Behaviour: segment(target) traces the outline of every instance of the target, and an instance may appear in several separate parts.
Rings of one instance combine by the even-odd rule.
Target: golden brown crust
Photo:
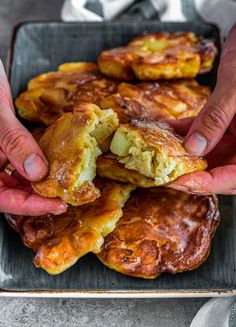
[[[74,72],[86,74],[87,73],[95,73],[93,74],[99,73],[99,70],[97,64],[93,62],[67,62],[62,64],[58,67],[58,71],[63,72]]]
[[[92,181],[95,176],[95,167],[96,157],[101,153],[99,141],[94,134],[99,124],[100,120],[106,121],[105,116],[109,113],[110,117],[114,115],[114,120],[111,120],[112,126],[109,126],[110,130],[103,132],[108,138],[118,126],[118,121],[114,113],[99,109],[96,105],[84,103],[74,109],[74,113],[67,113],[57,120],[54,125],[48,128],[39,143],[49,163],[49,174],[41,181],[32,183],[34,190],[39,194],[46,197],[59,197],[68,203],[75,205],[80,205],[94,201],[100,194],[98,189],[93,185]],[[92,172],[86,175],[90,168]]]
[[[87,62],[80,62],[76,63],[67,63],[63,64],[58,67],[58,71],[44,73],[37,76],[33,78],[29,81],[27,86],[28,90],[39,88],[64,88],[72,91],[78,85],[83,85],[83,84],[101,77],[99,72],[98,67],[95,63]]]
[[[118,92],[102,99],[99,105],[103,108],[111,108],[117,113],[121,123],[128,123],[132,118],[151,119],[177,119],[196,116],[200,111],[206,102],[210,92],[208,87],[199,85],[195,80],[182,80],[180,81],[145,83],[141,83],[134,85],[126,83],[121,83],[118,87]]]
[[[28,90],[19,95],[15,102],[19,115],[25,119],[44,123],[46,125],[50,125],[64,113],[68,112],[72,112],[74,107],[79,104],[85,102],[92,102],[99,105],[100,99],[116,92],[118,83],[105,78],[99,73],[97,65],[94,63],[66,63],[59,67],[60,71],[46,73],[38,76],[29,81],[28,86]]]
[[[128,47],[120,47],[113,49],[104,51],[99,55],[98,60],[99,69],[103,74],[108,76],[112,78],[123,80],[129,80],[133,79],[134,75],[132,68],[132,63],[134,59],[139,57],[139,55],[143,55],[147,53],[146,47],[134,46],[130,46]]]
[[[98,157],[96,162],[97,168],[97,172],[98,176],[103,177],[122,182],[128,182],[132,184],[136,185],[140,187],[145,188],[155,187],[155,183],[153,180],[146,177],[138,173],[137,171],[125,168],[125,166],[118,161],[117,156],[111,153],[107,153]]]
[[[98,59],[99,67],[102,73],[108,76],[124,80],[131,80],[134,76],[141,80],[150,80],[180,78],[192,78],[199,74],[210,70],[216,54],[216,49],[212,41],[208,40],[204,40],[193,33],[169,33],[159,32],[142,35],[134,39],[126,46],[114,49],[102,51]]]
[[[172,127],[164,121],[157,121],[136,119],[132,119],[129,124],[123,124],[118,127],[122,130],[129,131],[135,130],[140,137],[142,139],[150,146],[161,148],[168,149],[168,154],[172,156],[183,155],[189,156],[194,159],[199,159],[198,157],[188,154],[182,146],[183,139],[180,135],[176,134]]]
[[[127,275],[144,278],[155,278],[165,271],[173,274],[195,269],[205,261],[209,254],[211,244],[211,240],[219,223],[219,213],[217,207],[217,200],[216,196],[204,196],[192,195],[168,189],[160,188],[144,190],[139,189],[128,201],[123,210],[123,215],[117,224],[115,230],[106,237],[101,252],[97,255],[100,260],[110,268]]]
[[[75,263],[79,258],[89,252],[98,252],[100,250],[104,237],[114,229],[116,223],[122,215],[122,208],[130,193],[135,187],[127,184],[121,184],[103,179],[97,179],[95,182],[96,186],[101,192],[101,197],[90,204],[79,207],[68,206],[67,212],[57,216],[50,214],[37,217],[8,215],[7,220],[11,227],[20,234],[24,244],[33,250],[36,254],[34,261],[35,265],[44,269],[51,274],[58,274],[65,270]]]

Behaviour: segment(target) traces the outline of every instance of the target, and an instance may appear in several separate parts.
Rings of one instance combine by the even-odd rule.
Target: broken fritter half
[[[96,162],[97,170],[97,175],[101,177],[105,177],[114,180],[122,182],[128,182],[140,187],[145,188],[155,187],[155,182],[151,179],[141,174],[134,170],[128,169],[125,166],[125,165],[119,162],[117,156],[111,153],[106,153],[99,156],[98,157]]]
[[[207,258],[210,252],[211,242],[219,223],[219,212],[217,208],[218,204],[216,196],[205,196],[193,195],[173,190],[162,188],[157,188],[153,189],[145,190],[138,189],[130,198],[123,209],[123,215],[117,224],[115,230],[106,237],[102,247],[102,251],[96,255],[106,266],[123,274],[141,278],[152,279],[157,277],[162,273],[170,273],[174,274],[195,269],[203,263]]]
[[[73,113],[67,113],[57,120],[54,125],[50,126],[40,140],[39,144],[45,155],[49,163],[49,172],[45,179],[41,181],[32,183],[33,189],[39,194],[46,197],[60,197],[66,202],[73,205],[80,205],[94,201],[101,194],[92,182],[96,174],[96,157],[102,153],[101,148],[107,141],[117,128],[119,123],[117,116],[111,109],[101,110],[98,106],[88,103],[84,103],[75,108]]]
[[[74,107],[83,102],[90,102],[99,105],[100,99],[116,92],[118,83],[103,77],[100,73],[96,64],[88,62],[78,62],[76,63],[65,63],[59,67],[59,71],[42,74],[29,81],[27,90],[19,95],[15,102],[16,107],[20,116],[27,120],[44,123],[47,126],[53,123],[63,114],[68,112],[72,112]]]
[[[99,68],[104,75],[121,80],[130,80],[135,77],[141,80],[151,80],[181,78],[193,78],[199,74],[207,72],[211,70],[213,62],[217,52],[215,45],[211,40],[207,40],[197,36],[193,33],[173,33],[159,32],[139,36],[134,39],[126,46],[103,51],[100,55],[98,59]]]
[[[24,244],[35,252],[34,264],[39,267],[45,270],[50,274],[58,274],[64,271],[76,263],[79,258],[90,252],[98,253],[101,249],[102,244],[106,235],[113,231],[117,222],[122,215],[122,207],[129,197],[131,192],[135,187],[130,184],[121,184],[103,179],[97,179],[95,182],[96,188],[101,190],[101,196],[92,203],[77,207],[69,206],[66,212],[57,216],[50,214],[36,217],[28,216],[23,216],[7,215],[7,220],[11,227],[20,234]]]
[[[136,171],[140,174],[152,180],[155,184],[157,186],[163,185],[173,181],[180,176],[189,173],[199,171],[206,169],[207,165],[206,160],[190,154],[186,152],[182,145],[183,141],[181,137],[174,133],[174,131],[170,126],[163,122],[159,121],[151,121],[134,119],[128,124],[122,124],[116,131],[112,140],[110,149],[112,153],[116,155],[120,163],[125,165],[125,168]]]
[[[194,80],[181,80],[177,81],[166,81],[134,84],[124,83],[119,84],[117,93],[108,96],[101,99],[100,104],[101,108],[111,108],[117,113],[121,123],[128,123],[132,118],[147,119],[178,119],[197,116],[205,104],[210,94],[210,90],[208,87],[200,85]]]

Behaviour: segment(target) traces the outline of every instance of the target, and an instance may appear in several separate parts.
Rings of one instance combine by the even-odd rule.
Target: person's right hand
[[[184,141],[184,147],[189,153],[206,157],[209,166],[207,171],[193,173],[182,176],[168,186],[176,189],[192,193],[207,194],[215,193],[220,194],[236,194],[236,99],[236,23],[228,36],[223,48],[219,66],[216,86],[212,94],[204,107],[196,119],[187,119],[170,123],[181,134],[187,134]],[[225,134],[227,129],[230,130]]]
[[[0,173],[0,212],[3,212],[20,215],[42,215],[48,213],[59,214],[67,210],[67,205],[60,199],[51,199],[42,197],[34,193],[30,185],[30,181],[37,181],[42,179],[48,172],[48,164],[44,155],[31,134],[23,127],[15,116],[12,98],[9,84],[1,60],[0,61],[0,167],[2,170]],[[16,169],[12,176],[8,176],[3,169],[3,168],[9,160]]]

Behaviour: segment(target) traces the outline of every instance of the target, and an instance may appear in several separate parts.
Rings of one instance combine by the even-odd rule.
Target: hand
[[[233,119],[231,126],[230,133],[222,137],[222,138],[210,153],[206,155],[205,159],[207,160],[208,166],[208,170],[184,175],[168,185],[169,187],[190,193],[203,194],[236,194],[236,185],[235,181],[236,171],[236,119]],[[184,136],[194,122],[193,117],[176,121],[168,121],[170,123],[177,133]]]
[[[9,84],[1,60],[0,63],[0,148],[0,167],[4,166],[8,160],[13,164],[16,170],[12,176],[8,176],[5,172],[0,172],[0,212],[4,212],[22,215],[40,215],[48,213],[58,214],[66,211],[67,206],[61,199],[52,199],[44,198],[34,193],[28,181],[36,181],[41,179],[48,173],[48,165],[43,153],[32,136],[20,123],[15,116],[12,98]]]
[[[207,171],[188,174],[179,178],[168,186],[188,192],[195,193],[209,194],[213,193],[222,194],[236,194],[236,119],[235,115],[236,111],[236,23],[228,36],[223,48],[219,66],[216,86],[212,94],[204,107],[196,119],[185,119],[171,123],[178,133],[182,134],[187,133],[184,143],[185,149],[190,153],[201,156],[206,156],[207,161],[209,166]],[[229,127],[229,133],[225,133]]]

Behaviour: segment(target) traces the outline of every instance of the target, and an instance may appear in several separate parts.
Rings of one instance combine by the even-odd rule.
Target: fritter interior
[[[155,187],[155,183],[152,179],[145,177],[147,176],[142,175],[136,171],[135,170],[127,169],[124,164],[121,164],[118,160],[117,156],[111,153],[106,153],[99,156],[98,157],[96,162],[97,170],[97,175],[101,177],[103,177],[122,182],[128,182],[140,187],[145,188]]]

